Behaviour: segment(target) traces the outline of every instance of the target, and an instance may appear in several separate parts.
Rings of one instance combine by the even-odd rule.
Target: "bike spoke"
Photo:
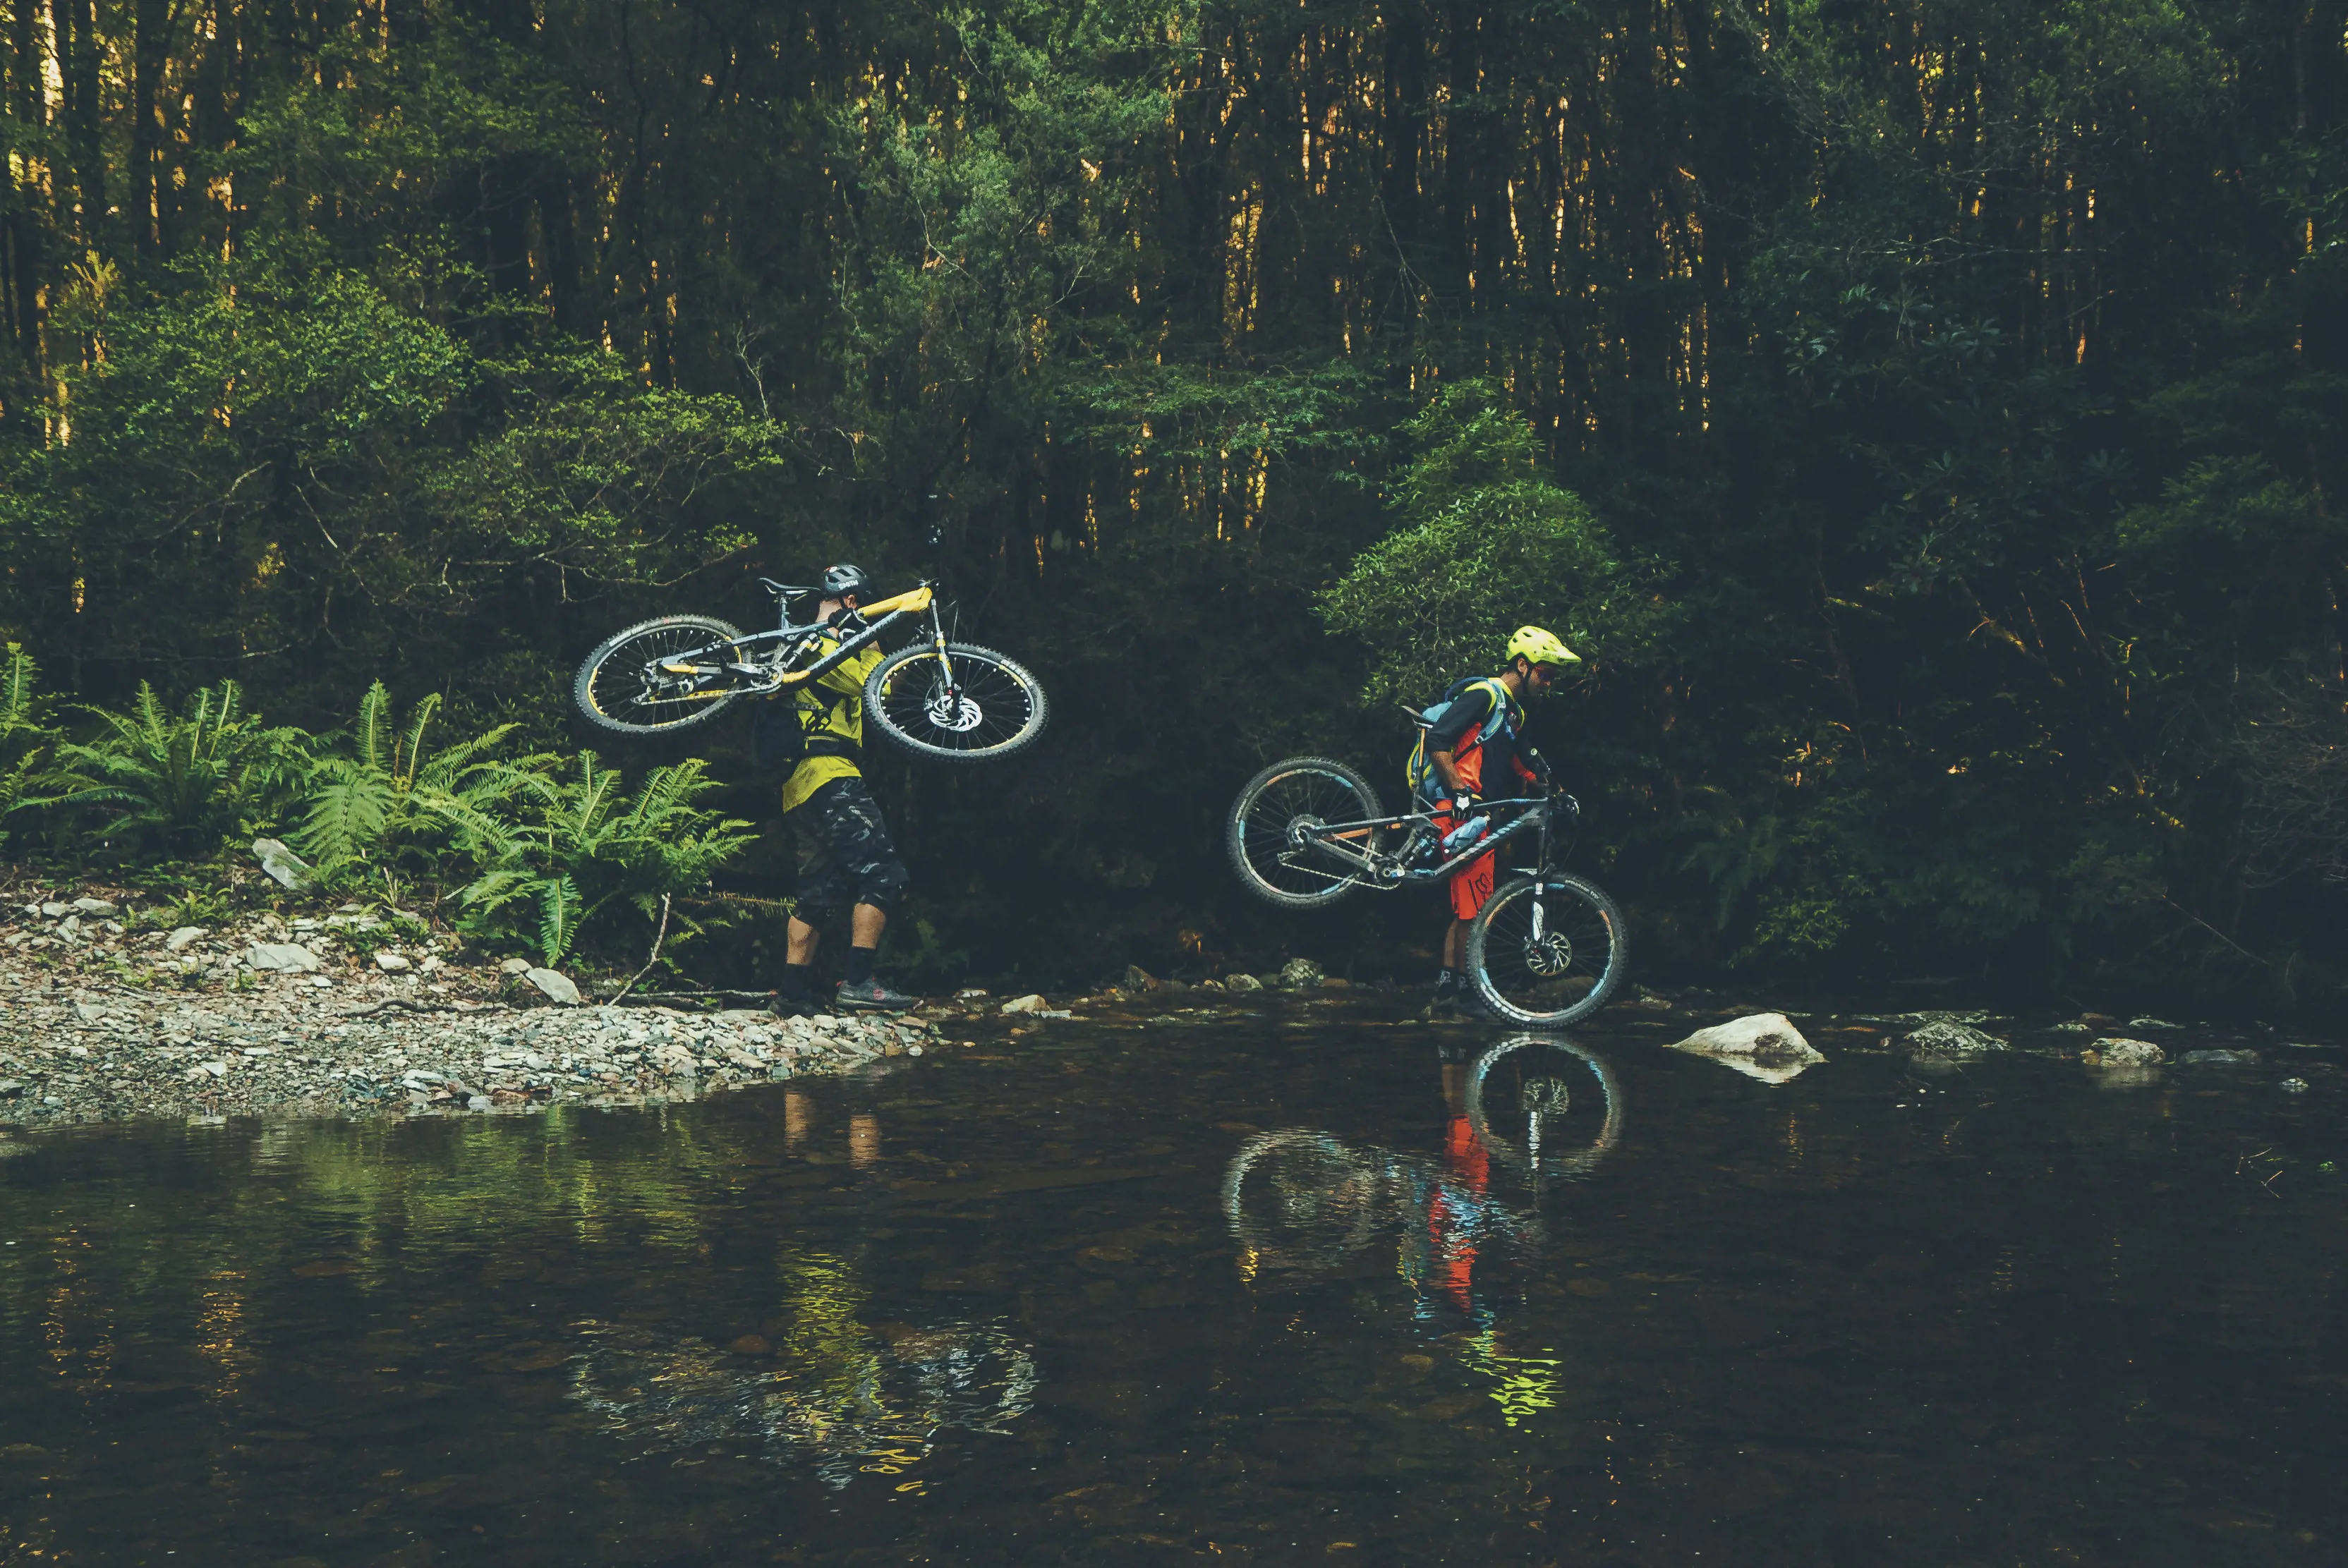
[[[1035,713],[1035,697],[1025,683],[993,661],[960,652],[952,661],[951,672],[932,655],[911,661],[891,675],[883,697],[886,717],[895,727],[931,746],[950,751],[983,752],[1002,745],[1025,730]]]
[[[591,683],[597,708],[607,715],[637,723],[656,723],[694,711],[727,694],[731,687],[723,674],[691,677],[668,677],[658,671],[658,664],[687,654],[706,653],[712,645],[708,630],[692,627],[663,627],[650,630],[613,651],[592,674]]]
[[[1483,944],[1484,969],[1493,988],[1511,1006],[1531,1015],[1554,1015],[1578,1005],[1602,983],[1614,960],[1614,932],[1601,912],[1573,894],[1555,889],[1540,895],[1540,935],[1534,932],[1535,895],[1529,887],[1518,890],[1493,911]]]
[[[1266,882],[1283,892],[1303,896],[1319,893],[1348,878],[1350,864],[1334,851],[1308,845],[1299,847],[1290,842],[1292,824],[1359,821],[1375,813],[1346,781],[1328,774],[1302,768],[1266,785],[1251,804],[1241,827],[1245,855]],[[1375,843],[1375,835],[1352,842],[1365,852]]]

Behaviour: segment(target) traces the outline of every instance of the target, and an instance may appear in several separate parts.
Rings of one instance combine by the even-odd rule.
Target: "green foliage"
[[[314,750],[299,799],[302,819],[294,841],[330,884],[372,870],[388,872],[404,861],[428,867],[461,850],[493,843],[500,833],[495,814],[524,788],[527,776],[552,759],[537,757],[502,764],[493,756],[513,727],[502,724],[471,737],[444,743],[433,733],[442,700],[429,693],[413,707],[404,726],[394,729],[391,699],[378,681],[366,692],[350,732],[323,738]]]
[[[747,825],[696,804],[714,785],[699,760],[652,770],[632,796],[624,792],[622,778],[590,752],[580,754],[575,779],[516,772],[518,812],[498,825],[494,836],[482,845],[487,869],[461,893],[463,928],[489,938],[526,941],[551,966],[572,950],[588,926],[632,912],[647,921],[655,918],[663,896],[701,890],[713,872],[751,841]],[[672,918],[672,940],[695,933],[695,923]]]
[[[142,682],[132,712],[87,709],[102,728],[95,740],[59,745],[56,771],[44,779],[45,796],[36,804],[58,810],[88,836],[156,854],[202,856],[268,822],[301,773],[304,736],[297,729],[268,727],[243,709],[242,690],[233,681],[195,692],[178,713],[170,711],[150,687]]]
[[[10,843],[9,819],[26,802],[36,783],[44,758],[58,738],[47,717],[48,703],[38,694],[38,666],[20,644],[7,644],[5,664],[0,667],[0,846]]]
[[[1478,384],[1450,389],[1405,427],[1419,451],[1394,486],[1402,527],[1359,556],[1317,602],[1326,624],[1371,646],[1373,664],[1366,700],[1423,705],[1456,676],[1499,669],[1507,635],[1520,624],[1543,624],[1588,659],[1652,657],[1671,622],[1654,593],[1660,568],[1622,559],[1609,533],[1580,498],[1539,472],[1536,445],[1525,420],[1497,401],[1494,388]]]

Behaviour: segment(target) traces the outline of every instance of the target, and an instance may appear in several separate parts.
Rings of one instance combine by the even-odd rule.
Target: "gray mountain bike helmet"
[[[869,595],[870,585],[869,578],[862,569],[851,563],[841,562],[827,569],[819,581],[824,598],[837,600],[852,595],[861,599]]]

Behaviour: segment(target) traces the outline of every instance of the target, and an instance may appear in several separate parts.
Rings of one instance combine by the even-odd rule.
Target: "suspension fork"
[[[933,598],[930,606],[932,644],[943,679],[946,692],[952,696],[959,696],[958,688],[954,682],[942,616],[937,600]]]
[[[1539,943],[1545,936],[1545,913],[1543,895],[1550,866],[1550,831],[1549,801],[1545,798],[1540,807],[1541,818],[1538,832],[1538,856],[1531,895],[1530,923],[1531,940]]]

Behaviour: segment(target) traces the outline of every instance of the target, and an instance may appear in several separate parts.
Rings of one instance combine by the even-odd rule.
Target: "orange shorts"
[[[1447,890],[1453,915],[1458,920],[1472,920],[1492,895],[1496,881],[1496,852],[1488,851],[1448,879]],[[1437,812],[1436,819],[1437,831],[1447,835],[1457,821],[1452,813]]]

